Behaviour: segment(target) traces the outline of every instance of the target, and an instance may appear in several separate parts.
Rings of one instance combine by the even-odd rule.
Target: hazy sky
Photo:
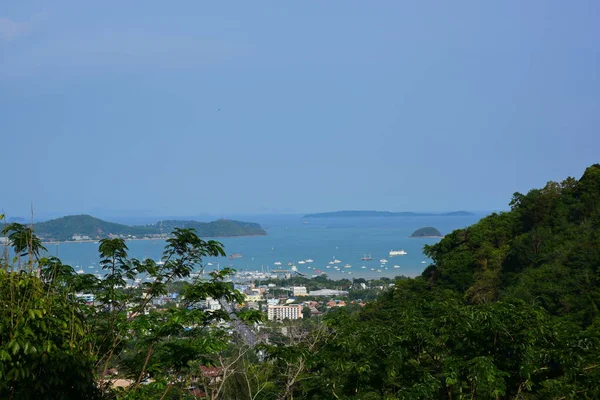
[[[103,1],[20,1],[0,4],[0,142],[3,177],[0,192],[0,209],[14,216],[26,214],[32,201],[37,213],[154,213],[158,215],[193,215],[201,213],[304,212],[355,209],[438,211],[461,209],[484,210],[506,208],[513,192],[542,186],[546,181],[581,175],[585,167],[600,160],[600,1],[587,1],[348,1]]]

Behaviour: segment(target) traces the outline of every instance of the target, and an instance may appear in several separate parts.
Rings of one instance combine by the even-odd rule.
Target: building
[[[348,292],[346,291],[327,289],[322,289],[320,290],[312,291],[308,294],[311,296],[344,296],[348,294]]]
[[[303,318],[301,305],[291,305],[287,306],[277,305],[278,306],[269,305],[267,309],[267,315],[269,320],[274,321],[278,321],[286,319],[294,320],[296,319]]]
[[[291,288],[292,290],[292,295],[295,296],[307,296],[307,288],[302,286],[295,286]]]
[[[245,300],[248,302],[257,302],[262,300],[262,296],[259,294],[246,294],[245,296]]]
[[[208,310],[214,311],[222,309],[220,303],[216,300],[210,297],[205,299],[205,304],[204,308]]]

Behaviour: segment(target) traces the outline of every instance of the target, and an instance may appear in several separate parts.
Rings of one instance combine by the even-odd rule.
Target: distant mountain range
[[[304,215],[304,218],[344,218],[367,217],[415,217],[438,216],[471,216],[475,214],[465,211],[457,211],[442,213],[428,213],[406,212],[373,211],[369,210],[359,210],[357,211],[341,211],[318,213]]]
[[[73,215],[33,224],[35,234],[45,241],[71,241],[94,240],[115,236],[127,238],[131,237],[140,238],[159,238],[166,237],[176,228],[194,228],[200,237],[224,237],[245,236],[266,235],[266,231],[258,224],[233,220],[221,219],[209,223],[194,221],[172,220],[166,220],[143,226],[131,226],[109,222],[87,215]]]

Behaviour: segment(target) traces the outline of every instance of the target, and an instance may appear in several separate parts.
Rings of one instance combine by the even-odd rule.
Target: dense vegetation
[[[149,259],[142,261],[128,257],[128,249],[123,239],[101,239],[99,246],[100,263],[105,273],[104,279],[98,279],[93,275],[79,275],[55,257],[39,258],[43,246],[28,227],[14,223],[6,226],[3,231],[9,237],[17,257],[11,261],[6,256],[0,260],[0,399],[33,399],[40,398],[73,399],[159,399],[195,398],[189,388],[192,381],[198,393],[203,384],[197,377],[201,375],[202,367],[216,362],[218,353],[226,350],[231,337],[220,324],[235,317],[249,322],[262,319],[261,313],[248,311],[237,315],[222,311],[206,311],[197,306],[209,296],[227,303],[240,303],[244,296],[223,280],[234,271],[227,269],[211,273],[208,280],[195,279],[184,285],[179,307],[162,310],[151,307],[153,300],[167,293],[167,288],[177,280],[188,278],[200,265],[203,256],[225,256],[220,242],[202,240],[192,230],[176,228],[167,242],[161,264]],[[125,283],[142,273],[152,278],[134,290],[126,288]],[[115,372],[128,383],[126,389],[115,388],[112,384]],[[80,292],[94,296],[94,303],[84,303],[75,296]]]
[[[177,274],[184,274],[201,255],[223,253],[215,242],[202,242],[190,231],[177,231],[177,240],[169,242],[165,255],[173,257],[166,271],[149,260],[143,263],[126,258],[124,243],[104,240],[100,250],[109,278],[95,285],[104,308],[90,309],[74,303],[68,294],[89,283],[54,259],[37,261],[42,268],[41,277],[7,261],[2,273],[0,349],[0,397],[29,398],[51,391],[57,397],[68,398],[75,390],[86,395],[79,398],[111,397],[137,399],[184,397],[191,381],[211,398],[266,399],[433,399],[599,399],[600,391],[600,165],[592,165],[579,180],[569,178],[560,183],[550,182],[543,188],[512,196],[511,211],[489,215],[475,225],[449,233],[438,243],[424,248],[433,263],[416,279],[397,279],[392,289],[382,290],[377,300],[362,307],[338,308],[322,317],[312,317],[298,326],[286,320],[278,334],[252,350],[217,329],[206,329],[219,318],[229,319],[228,313],[212,314],[186,306],[161,313],[136,313],[144,296],[117,291],[120,279],[135,272],[148,271],[159,277],[158,286],[150,284],[143,290],[152,296]],[[186,296],[195,301],[207,296],[240,300],[218,274],[209,282],[192,284]],[[16,252],[34,261],[40,244],[26,228],[13,224],[9,233]],[[135,383],[122,392],[108,390],[101,372],[114,365]],[[219,365],[219,379],[202,385],[201,365]],[[297,278],[285,283],[321,286],[329,281]],[[77,371],[65,370],[64,364],[77,361]],[[152,381],[148,386],[140,384],[147,376]],[[267,329],[277,331],[273,323]]]
[[[406,398],[583,399],[600,399],[600,208],[600,164],[587,169],[580,180],[569,178],[560,183],[549,182],[544,188],[513,196],[510,212],[492,214],[474,225],[451,233],[435,245],[426,246],[425,252],[434,261],[418,279],[397,281],[394,291],[388,291],[357,315],[341,311],[326,317],[331,334],[322,336],[306,358],[307,366],[297,393],[307,398]]]
[[[177,228],[194,228],[199,235],[205,237],[222,237],[239,236],[262,235],[266,234],[259,224],[239,221],[222,219],[207,223],[191,221],[168,220],[145,226],[131,226],[109,222],[87,215],[73,215],[34,224],[34,231],[41,239],[61,241],[72,240],[73,235],[87,236],[93,239],[106,238],[109,234],[116,235],[144,237],[148,235],[167,234]]]
[[[412,233],[411,237],[440,237],[442,236],[441,232],[437,229],[433,227],[426,227],[418,229]]]
[[[428,213],[406,212],[373,211],[371,210],[358,210],[356,211],[344,211],[328,212],[309,214],[305,215],[304,218],[339,218],[362,217],[410,217],[433,216],[470,216],[475,214],[465,211],[458,211],[443,213]]]

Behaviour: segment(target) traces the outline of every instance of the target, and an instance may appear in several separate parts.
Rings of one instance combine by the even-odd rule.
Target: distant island
[[[412,233],[411,238],[418,238],[437,237],[443,237],[443,236],[439,230],[433,227],[425,227],[418,229]]]
[[[35,223],[33,227],[35,233],[44,241],[54,241],[58,242],[71,241],[81,241],[96,240],[109,237],[119,237],[129,239],[163,239],[168,237],[174,228],[194,228],[200,237],[226,237],[267,235],[266,231],[258,224],[233,220],[223,219],[207,223],[195,221],[173,220],[166,220],[143,226],[132,226],[109,222],[87,215],[72,215],[43,222]]]
[[[475,214],[465,211],[456,211],[444,213],[428,213],[406,212],[373,211],[369,210],[358,210],[356,211],[341,211],[317,213],[304,215],[304,218],[344,218],[367,217],[414,217],[437,216],[471,216]]]

